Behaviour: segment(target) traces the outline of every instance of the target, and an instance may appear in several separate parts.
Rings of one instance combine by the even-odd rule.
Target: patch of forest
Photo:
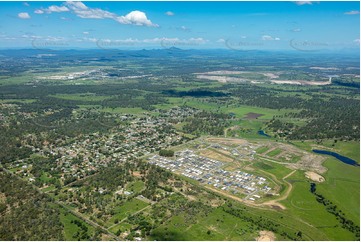
[[[60,221],[60,212],[58,208],[51,203],[50,198],[42,194],[37,191],[24,181],[6,173],[5,171],[0,171],[0,194],[4,199],[0,201],[0,240],[10,241],[15,240],[64,240],[63,233],[63,225]]]

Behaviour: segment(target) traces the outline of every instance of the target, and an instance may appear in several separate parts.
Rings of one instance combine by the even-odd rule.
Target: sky
[[[267,50],[299,50],[310,51],[322,49],[336,50],[349,49],[358,50],[360,45],[360,2],[312,2],[308,1],[288,2],[111,2],[85,1],[22,2],[18,2],[0,2],[0,48],[32,48],[41,49],[45,48],[56,49],[86,48],[115,49],[157,49],[175,47],[183,49],[202,49]]]

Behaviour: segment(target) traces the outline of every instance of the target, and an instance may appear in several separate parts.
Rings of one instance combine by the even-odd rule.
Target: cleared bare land
[[[278,160],[283,158],[283,161],[280,162],[276,161],[274,162],[284,164],[288,168],[295,170],[297,169],[307,171],[312,171],[317,173],[322,174],[328,170],[322,165],[326,158],[320,155],[310,153],[302,150],[292,145],[283,143],[273,142],[267,142],[263,143],[260,143],[261,145],[270,148],[261,155],[263,157],[267,157],[272,151],[278,149],[282,152],[274,157],[268,157],[271,159],[276,159]],[[296,162],[291,162],[289,158],[293,156],[294,157],[296,156],[300,158]]]
[[[224,138],[209,138],[205,140],[211,142],[216,142],[223,143],[227,145],[227,144],[230,145],[236,144],[237,145],[243,145],[248,143],[248,141],[243,139]]]
[[[220,152],[216,152],[212,150],[206,149],[208,150],[202,150],[200,153],[200,155],[207,157],[211,159],[227,162],[232,162],[233,160],[233,159],[227,156],[220,154]]]
[[[329,81],[314,81],[296,80],[273,80],[270,82],[277,84],[284,84],[301,85],[316,85],[314,86],[323,85],[327,85],[331,84],[331,79],[330,77]]]
[[[275,236],[273,232],[271,231],[267,231],[263,230],[265,231],[260,231],[259,233],[259,237],[256,238],[256,241],[273,241],[275,240]]]
[[[323,177],[320,175],[316,173],[311,171],[307,171],[306,173],[305,171],[305,176],[309,179],[313,180],[311,181],[319,182],[323,182],[325,181],[324,177]]]
[[[282,80],[278,79],[279,77],[279,73],[275,73],[267,72],[265,73],[261,72],[239,71],[235,71],[219,70],[221,71],[216,71],[200,73],[196,73],[196,78],[200,79],[204,79],[208,80],[217,81],[221,83],[238,82],[262,83],[267,82],[267,81],[276,84],[280,84],[303,85],[316,85],[314,86],[323,85],[327,85],[331,84],[331,76],[328,81],[318,81],[296,80]],[[262,75],[266,78],[259,81],[257,78],[248,77],[249,74]],[[242,77],[242,74],[245,74],[244,77]],[[240,75],[238,76],[231,76],[233,75]]]

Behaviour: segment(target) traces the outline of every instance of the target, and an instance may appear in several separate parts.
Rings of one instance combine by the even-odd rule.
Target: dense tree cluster
[[[102,107],[118,108],[116,107],[130,108],[134,108],[139,107],[145,110],[150,110],[154,109],[153,105],[159,104],[163,104],[167,103],[167,100],[163,97],[151,94],[145,94],[143,98],[139,98],[139,94],[138,96],[133,94],[118,94],[117,96],[107,99],[101,102]]]
[[[337,85],[349,87],[360,88],[360,79],[358,79],[350,77],[339,77],[337,78],[333,78],[333,83]]]
[[[312,99],[308,101],[308,108],[304,107],[300,112],[296,113],[296,112],[289,113],[284,117],[299,119],[304,119],[308,120],[305,125],[298,125],[275,118],[270,121],[267,125],[269,129],[273,131],[278,137],[286,137],[290,139],[333,139],[335,138],[343,140],[359,140],[360,130],[359,120],[360,116],[359,110],[360,106],[358,99],[351,99],[335,97],[326,101],[319,99]]]
[[[167,150],[163,149],[159,151],[159,155],[161,156],[168,157],[173,157],[174,155],[174,151],[172,150]]]
[[[202,134],[218,135],[222,135],[224,134],[224,130],[229,124],[229,119],[230,119],[229,115],[221,113],[216,113],[204,111],[203,111],[196,114],[192,117],[190,117],[186,120],[186,124],[183,126],[183,130],[186,132],[199,136]]]
[[[64,240],[63,233],[63,225],[61,224],[59,216],[60,212],[56,206],[50,202],[49,198],[41,194],[25,182],[10,175],[2,171],[0,174],[0,194],[5,197],[4,203],[0,202],[1,206],[0,227],[0,240]]]

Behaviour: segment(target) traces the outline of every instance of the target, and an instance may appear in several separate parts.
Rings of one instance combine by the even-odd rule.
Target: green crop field
[[[269,147],[263,146],[265,147],[261,147],[256,150],[256,152],[260,154],[264,153],[269,150]]]
[[[268,156],[272,157],[276,156],[282,152],[282,150],[278,148],[276,149],[275,149],[265,154]]]

